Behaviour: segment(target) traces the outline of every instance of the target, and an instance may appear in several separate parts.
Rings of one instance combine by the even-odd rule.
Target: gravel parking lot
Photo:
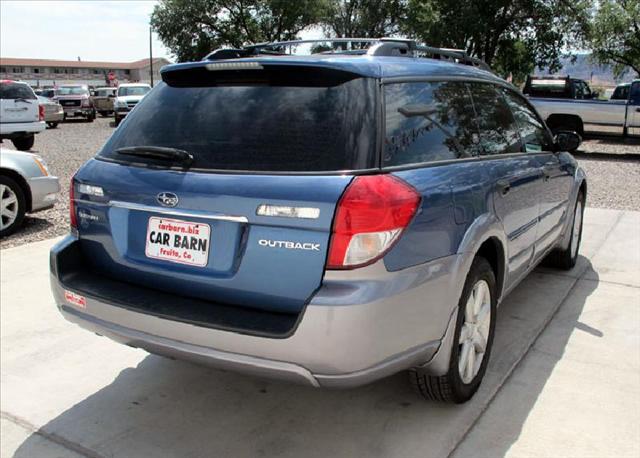
[[[52,173],[60,178],[62,190],[57,204],[53,209],[27,216],[23,228],[15,234],[0,241],[0,248],[6,248],[62,235],[68,231],[68,191],[70,179],[78,168],[88,159],[92,157],[114,130],[112,118],[99,118],[92,123],[87,123],[81,120],[60,124],[57,129],[48,129],[37,136],[33,151],[38,153],[46,160]],[[640,210],[640,143],[628,141],[624,142],[613,140],[588,140],[583,143],[579,160],[589,176],[589,188],[588,205],[594,207],[629,210]],[[593,158],[587,156],[591,153],[605,153],[611,156],[603,158],[602,154],[598,154]],[[13,145],[8,141],[4,141],[2,147],[13,149]],[[637,159],[628,157],[635,154],[639,155]]]

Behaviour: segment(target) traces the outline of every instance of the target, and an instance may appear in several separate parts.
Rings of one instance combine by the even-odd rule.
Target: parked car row
[[[122,120],[151,89],[150,85],[142,83],[123,83],[116,88],[112,87],[96,88],[92,91],[85,85],[61,85],[47,93],[53,100],[61,104],[64,110],[64,119],[75,117],[84,117],[91,123],[98,113],[102,116],[114,115],[114,124],[118,126]]]

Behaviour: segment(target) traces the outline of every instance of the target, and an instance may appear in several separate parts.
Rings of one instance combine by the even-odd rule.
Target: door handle
[[[511,184],[509,181],[503,180],[499,180],[496,184],[497,189],[499,193],[503,196],[507,195],[510,192],[511,188]]]

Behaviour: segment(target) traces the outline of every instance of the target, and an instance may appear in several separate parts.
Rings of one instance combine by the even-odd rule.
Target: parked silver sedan
[[[7,236],[19,228],[22,223],[25,213],[32,213],[54,207],[60,187],[58,178],[50,175],[46,164],[40,156],[30,153],[0,148],[0,237]]]
[[[62,106],[57,102],[53,100],[43,96],[38,96],[38,100],[39,104],[44,106],[44,119],[48,127],[52,128],[56,128],[58,124],[63,121],[64,117],[64,110]]]

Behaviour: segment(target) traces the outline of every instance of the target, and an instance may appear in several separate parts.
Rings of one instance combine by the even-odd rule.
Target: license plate
[[[145,255],[150,258],[194,266],[203,267],[207,265],[210,245],[210,226],[206,224],[158,217],[151,217],[148,222],[148,226],[145,251]]]

